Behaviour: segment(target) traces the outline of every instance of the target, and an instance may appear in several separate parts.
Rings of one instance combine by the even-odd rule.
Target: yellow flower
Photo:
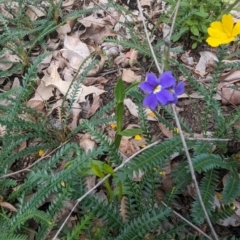
[[[213,47],[217,47],[222,44],[227,44],[235,40],[236,37],[239,33],[240,35],[240,22],[237,22],[234,26],[234,21],[232,15],[230,14],[226,14],[224,15],[223,15],[221,23],[220,21],[218,21],[212,22],[209,28],[208,27],[208,32],[209,36],[206,41],[207,41],[208,44]]]
[[[40,158],[41,157],[42,157],[44,153],[44,151],[43,150],[39,150],[38,154]]]
[[[138,141],[141,141],[143,138],[139,135],[135,135],[134,139]]]
[[[115,129],[116,128],[116,124],[115,123],[111,123],[110,126],[111,129]]]

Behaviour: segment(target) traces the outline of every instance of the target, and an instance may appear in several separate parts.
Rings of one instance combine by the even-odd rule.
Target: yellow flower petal
[[[110,126],[113,130],[114,129],[116,128],[116,124],[112,123],[111,122]]]
[[[235,37],[236,36],[240,34],[240,21],[236,23],[233,29],[232,35]]]
[[[224,16],[223,14],[222,21],[223,28],[229,38],[230,36],[231,38],[233,29],[234,22],[233,18],[231,14],[225,14]]]
[[[149,116],[153,118],[156,118],[156,114],[155,116],[154,112],[149,112],[148,115]]]
[[[227,37],[227,34],[224,32],[223,27],[222,29],[223,31],[219,30],[219,28],[214,28],[210,27],[209,29],[208,27],[208,34],[211,36],[217,38],[215,37],[223,38]]]
[[[42,157],[44,153],[44,151],[43,150],[39,150],[38,153],[39,157]]]
[[[212,23],[211,24],[207,31],[208,31],[209,36],[206,40],[206,41],[209,45],[213,47],[217,47],[222,44],[227,44],[235,40],[235,38],[239,33],[240,35],[240,22],[234,25],[234,20],[231,14],[224,14],[222,18],[222,22],[216,21]]]
[[[211,47],[217,47],[221,44],[221,40],[220,42],[218,38],[208,37],[206,41]]]
[[[142,140],[142,137],[139,135],[135,135],[134,139],[138,141]]]

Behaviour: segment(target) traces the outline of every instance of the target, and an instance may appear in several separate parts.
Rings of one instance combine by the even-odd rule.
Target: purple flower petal
[[[151,108],[152,110],[156,110],[155,109],[157,105],[158,104],[157,99],[155,94],[150,94],[146,96],[145,97],[143,102],[143,106]]]
[[[149,83],[145,81],[146,82],[144,82],[139,85],[140,89],[144,91],[145,92],[153,92],[155,87],[153,86]]]
[[[153,86],[155,88],[158,84],[159,86],[159,82],[160,82],[156,75],[153,73],[148,73],[146,77],[145,83],[146,82],[147,82]]]
[[[174,90],[176,95],[180,95],[184,93],[184,87],[185,83],[184,82],[180,82],[175,88]]]
[[[174,96],[174,100],[169,102],[170,103],[174,103],[175,105],[178,101],[178,98],[176,94],[172,95]]]
[[[173,76],[171,72],[172,71],[167,71],[163,73],[162,74],[160,77],[160,84],[162,87],[163,88],[170,88],[174,86],[175,86],[176,80]]]
[[[159,104],[165,105],[172,101],[174,101],[174,99],[175,99],[173,94],[170,91],[163,89],[161,91],[156,94],[156,96],[157,100],[161,103]]]

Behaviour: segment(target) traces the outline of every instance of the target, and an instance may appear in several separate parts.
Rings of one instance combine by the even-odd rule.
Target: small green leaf
[[[122,124],[124,112],[124,107],[123,102],[121,102],[117,104],[116,109],[116,118],[117,128],[117,132],[120,132],[122,128]]]
[[[199,31],[196,26],[191,26],[190,31],[191,29],[191,31],[195,36],[199,36]]]
[[[117,102],[117,103],[122,102],[123,102],[124,97],[125,93],[124,85],[122,79],[119,79],[115,87],[114,94],[115,94],[115,98]]]
[[[119,131],[119,135],[126,136],[134,136],[138,134],[141,134],[142,133],[142,129],[135,128],[133,129],[126,129],[120,132]]]
[[[197,42],[194,42],[192,45],[192,49],[195,49],[197,46]]]
[[[104,175],[100,168],[97,164],[92,163],[91,166],[91,168],[94,174],[95,175],[101,178],[105,177],[104,176]]]
[[[103,169],[104,173],[113,175],[115,173],[112,167],[109,165],[105,163],[104,162]]]

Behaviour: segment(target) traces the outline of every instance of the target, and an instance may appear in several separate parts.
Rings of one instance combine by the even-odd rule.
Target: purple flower
[[[172,103],[176,103],[178,100],[177,96],[182,94],[184,91],[184,82],[180,82],[176,87],[176,80],[173,76],[171,72],[172,71],[165,71],[159,78],[153,73],[149,73],[147,74],[145,82],[144,82],[139,85],[141,89],[142,90],[148,94],[144,99],[143,104],[143,106],[147,106],[154,110],[159,102],[162,105],[166,105]]]

